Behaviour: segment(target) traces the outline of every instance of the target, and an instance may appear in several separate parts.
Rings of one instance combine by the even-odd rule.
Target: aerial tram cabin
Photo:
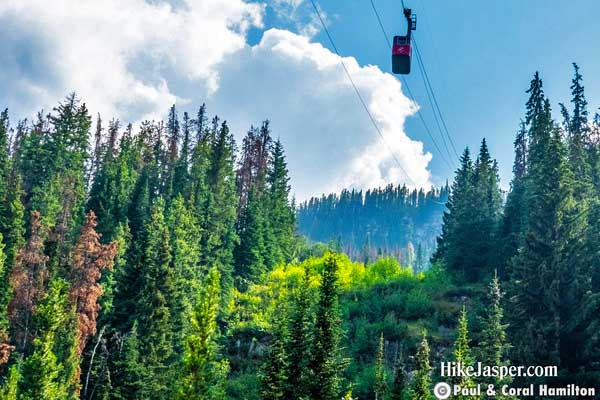
[[[416,15],[412,14],[410,9],[404,7],[404,15],[407,21],[408,25],[406,36],[394,36],[392,51],[392,70],[394,74],[400,74],[405,75],[410,73],[411,67],[411,57],[412,53],[411,42],[411,32],[416,29]]]

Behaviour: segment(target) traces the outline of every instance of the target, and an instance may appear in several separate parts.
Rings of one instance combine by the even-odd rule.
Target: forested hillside
[[[432,265],[423,271],[389,256],[359,262],[323,244],[312,245],[299,236],[283,146],[272,138],[269,122],[250,128],[238,148],[226,122],[214,117],[209,122],[205,105],[193,117],[171,108],[167,121],[146,121],[136,127],[92,117],[84,103],[71,94],[49,114],[39,113],[37,120],[10,122],[7,110],[0,117],[0,400],[292,399],[431,399],[441,360],[489,365],[558,366],[557,378],[450,378],[449,382],[469,389],[477,384],[524,385],[540,381],[555,385],[593,385],[600,381],[598,332],[600,303],[600,117],[589,118],[582,77],[576,65],[570,106],[560,105],[561,122],[556,122],[537,72],[530,83],[524,117],[515,139],[514,173],[506,202],[502,201],[497,165],[484,139],[476,152],[465,149],[450,189],[410,192],[401,186],[366,192],[347,192],[302,204],[299,214],[315,231],[331,223],[321,234],[340,232],[351,240],[376,240],[393,249],[402,247],[392,235],[420,237],[442,199],[448,196]],[[387,217],[386,230],[375,229]]]
[[[333,193],[319,198],[313,198],[300,204],[298,211],[298,224],[299,232],[313,241],[333,244],[353,258],[366,262],[386,255],[396,257],[402,264],[412,266],[419,271],[425,269],[436,246],[436,239],[441,230],[442,215],[448,198],[449,190],[447,186],[437,189],[433,188],[428,191],[414,189],[410,190],[405,186],[388,185],[384,188],[371,189],[364,192],[360,190],[344,190],[338,195]]]
[[[166,122],[144,121],[136,131],[114,119],[107,124],[98,116],[92,136],[92,119],[84,103],[71,95],[48,115],[40,113],[37,120],[10,124],[7,110],[0,115],[0,260],[1,302],[0,306],[1,370],[5,379],[2,399],[63,399],[87,398],[141,399],[204,398],[221,395],[228,368],[216,351],[217,313],[224,319],[235,288],[241,289],[275,267],[296,257],[295,215],[289,199],[288,173],[281,143],[271,139],[268,121],[248,131],[238,152],[227,123],[215,116],[209,124],[204,105],[193,119],[185,112],[181,120],[173,106]]]

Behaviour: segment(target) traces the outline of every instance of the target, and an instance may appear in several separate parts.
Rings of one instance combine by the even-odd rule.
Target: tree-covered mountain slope
[[[312,241],[332,244],[353,258],[368,262],[382,256],[394,256],[404,265],[410,265],[419,270],[425,269],[436,245],[436,239],[441,231],[442,219],[449,193],[448,185],[440,188],[432,188],[428,191],[420,190],[411,190],[404,186],[389,185],[384,188],[371,189],[366,191],[358,190],[344,190],[339,195],[334,193],[305,201],[299,206],[297,214],[299,232]]]

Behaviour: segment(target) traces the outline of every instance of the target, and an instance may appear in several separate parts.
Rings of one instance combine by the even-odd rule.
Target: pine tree
[[[411,398],[415,400],[432,400],[431,389],[431,380],[430,376],[432,369],[430,363],[430,348],[425,334],[424,334],[416,355],[416,369],[412,385]]]
[[[89,338],[96,334],[96,322],[100,308],[98,301],[103,292],[99,282],[104,269],[111,269],[114,258],[117,252],[117,243],[113,242],[104,246],[100,242],[100,236],[95,229],[97,224],[95,214],[91,211],[87,216],[86,221],[72,255],[70,275],[70,286],[69,300],[74,307],[77,317],[77,357],[81,356]]]
[[[385,363],[384,340],[383,332],[380,336],[379,341],[377,357],[376,361],[375,380],[374,386],[375,398],[377,400],[381,400],[386,398],[388,388],[386,370]]]
[[[220,300],[220,279],[218,270],[213,267],[208,274],[191,317],[191,332],[186,341],[186,348],[183,360],[183,369],[178,386],[177,398],[181,400],[196,399],[216,400],[225,398],[224,389],[224,381],[228,371],[228,363],[218,359],[218,348],[216,341],[218,333],[217,316]]]
[[[338,260],[336,255],[331,253],[326,256],[321,276],[321,285],[319,289],[319,296],[316,308],[316,313],[309,367],[311,372],[311,397],[326,400],[338,399],[341,395],[341,374],[345,368],[345,361],[341,358],[340,349],[340,342],[342,335],[342,329],[338,306],[339,289],[337,280]]]
[[[43,234],[41,224],[41,217],[39,213],[33,212],[31,217],[30,232],[26,246],[22,249],[17,257],[16,263],[10,274],[10,284],[13,295],[8,308],[11,331],[11,338],[20,352],[24,351],[30,343],[34,329],[34,323],[33,318],[35,307],[44,296],[48,277],[47,263],[48,259],[44,252]]]

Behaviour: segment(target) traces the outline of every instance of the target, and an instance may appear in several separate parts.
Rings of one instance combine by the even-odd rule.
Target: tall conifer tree
[[[432,400],[431,389],[431,377],[430,377],[432,369],[430,363],[430,348],[425,334],[424,334],[417,351],[416,358],[416,369],[411,390],[411,398],[417,400]]]
[[[326,400],[338,399],[341,394],[341,386],[342,372],[346,365],[340,353],[340,342],[342,335],[342,329],[338,306],[339,287],[337,279],[338,267],[338,261],[335,254],[330,253],[326,256],[321,277],[321,284],[319,290],[319,298],[316,308],[316,313],[309,367],[311,371],[311,397]]]
[[[567,260],[561,255],[573,242],[577,226],[568,222],[573,213],[572,181],[566,160],[566,150],[559,131],[555,127],[551,118],[549,102],[544,96],[541,80],[536,72],[530,87],[526,121],[529,125],[529,150],[525,202],[527,215],[521,250],[512,265],[511,325],[513,332],[516,359],[521,362],[546,364],[561,363],[561,343],[567,345],[568,321],[574,313],[572,298],[572,285],[578,274],[567,269]]]
[[[217,316],[220,300],[220,279],[218,269],[212,268],[207,276],[192,314],[190,335],[186,339],[186,348],[183,360],[183,371],[178,386],[177,399],[183,400],[194,399],[216,400],[225,399],[224,387],[225,379],[229,368],[227,362],[220,360],[218,347],[216,341],[218,333]]]

